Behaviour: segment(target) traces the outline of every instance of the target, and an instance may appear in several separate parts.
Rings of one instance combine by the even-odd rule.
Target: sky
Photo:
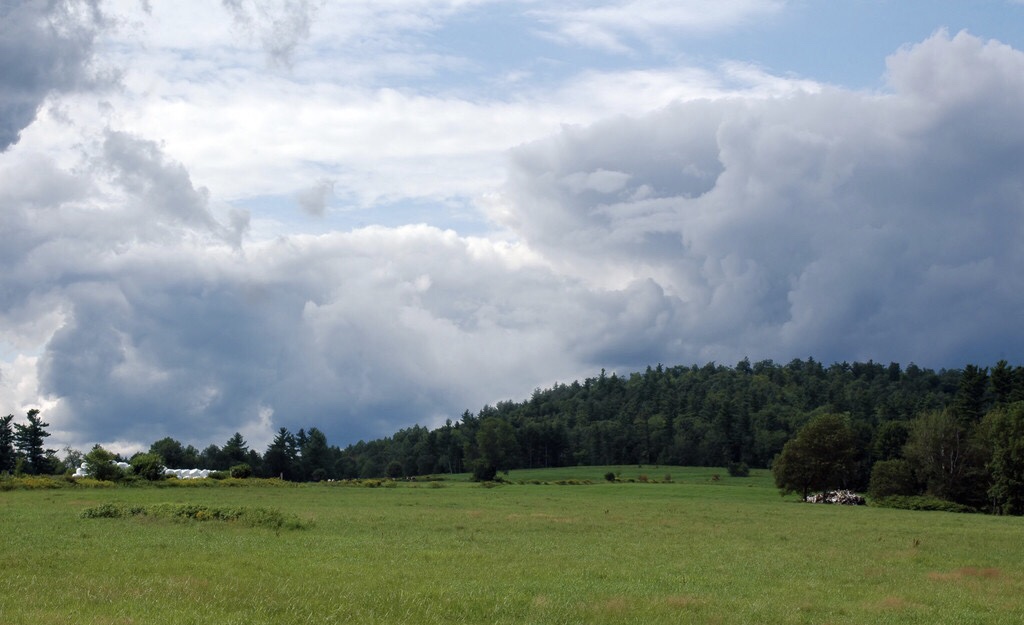
[[[0,0],[0,412],[22,419],[29,408],[42,408],[51,447],[103,445],[126,454],[167,436],[201,448],[239,432],[260,452],[278,429],[320,428],[336,446],[385,436],[416,424],[433,427],[497,401],[526,399],[536,389],[594,376],[602,369],[626,375],[650,365],[734,364],[742,359],[900,362],[939,369],[1024,360],[1024,2],[1009,0],[345,0]]]

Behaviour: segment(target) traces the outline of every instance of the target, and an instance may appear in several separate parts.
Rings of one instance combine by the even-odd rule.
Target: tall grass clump
[[[105,503],[97,506],[87,508],[81,512],[81,517],[87,519],[145,517],[185,522],[190,521],[215,521],[232,522],[249,527],[260,527],[278,530],[283,529],[304,529],[310,526],[310,522],[301,520],[297,515],[285,515],[281,511],[259,507],[215,507],[192,504],[176,504],[168,503],[148,505],[133,505],[113,503]]]

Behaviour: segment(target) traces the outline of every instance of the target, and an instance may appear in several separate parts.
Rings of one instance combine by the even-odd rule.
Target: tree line
[[[961,369],[930,369],[911,364],[860,362],[825,365],[811,358],[785,363],[743,360],[733,366],[710,363],[700,366],[651,367],[625,376],[604,372],[584,380],[535,390],[529,399],[488,405],[431,429],[420,425],[400,430],[390,436],[339,447],[331,444],[317,427],[292,432],[283,427],[264,451],[250,449],[241,434],[201,450],[168,437],[153,443],[149,449],[168,466],[209,468],[298,481],[407,476],[474,471],[480,479],[513,469],[583,465],[681,465],[726,467],[737,475],[751,467],[768,468],[807,425],[826,415],[838,416],[850,446],[837,486],[866,490],[877,468],[896,485],[885,492],[927,494],[982,509],[1016,510],[996,502],[992,493],[1013,483],[1012,467],[1024,444],[1024,432],[1017,424],[1017,402],[1024,401],[1024,368],[1001,361],[990,368],[971,364]],[[18,447],[25,468],[35,470],[39,452],[30,461],[25,445]]]

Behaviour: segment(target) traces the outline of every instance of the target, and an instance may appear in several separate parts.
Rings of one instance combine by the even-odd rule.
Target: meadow
[[[203,625],[309,623],[533,623],[540,624],[779,623],[1020,623],[1024,610],[1024,518],[804,504],[778,495],[767,472],[755,470],[750,478],[733,478],[713,469],[632,466],[513,471],[504,484],[488,488],[459,478],[434,483],[400,482],[376,488],[321,484],[263,486],[70,488],[0,492],[0,520],[5,548],[0,553],[0,622],[6,625],[167,623]],[[139,507],[178,504],[216,508],[271,509],[302,520],[297,528],[248,525],[231,521],[178,521],[144,515],[127,518],[86,518],[83,511],[110,504]],[[620,482],[608,484],[602,476],[609,470],[619,472]]]

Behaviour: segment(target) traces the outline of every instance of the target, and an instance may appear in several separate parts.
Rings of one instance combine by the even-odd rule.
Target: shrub
[[[165,479],[164,470],[164,466],[161,458],[158,454],[148,453],[140,453],[132,457],[130,461],[134,474],[148,481],[157,481]]]
[[[240,507],[233,508],[223,507],[213,507],[191,504],[156,504],[148,506],[131,506],[124,504],[107,503],[83,510],[80,517],[89,519],[102,518],[128,518],[140,516],[183,522],[192,521],[202,522],[207,521],[233,522],[249,527],[265,527],[273,529],[303,529],[310,526],[310,522],[302,520],[294,515],[286,515],[275,509]]]
[[[95,445],[91,451],[84,456],[84,460],[88,474],[94,479],[102,481],[116,481],[123,477],[124,473],[115,463],[116,458],[114,454],[106,450],[99,445]]]
[[[968,506],[926,495],[918,495],[916,496],[891,496],[871,500],[870,506],[923,511],[940,511],[962,513],[972,513],[978,511]]]
[[[231,467],[229,470],[229,474],[231,478],[242,479],[248,478],[253,475],[253,471],[250,465],[246,463],[241,463]]]
[[[604,474],[604,479],[609,482],[614,482],[616,479],[615,473],[610,471]]]
[[[0,491],[21,490],[34,490],[62,488],[65,484],[63,481],[44,476],[24,476],[20,477],[6,477],[0,478]]]
[[[744,462],[740,462],[738,463],[729,463],[727,467],[728,474],[733,477],[749,477],[750,473],[750,467]]]
[[[483,482],[493,482],[497,474],[497,469],[494,465],[481,460],[475,463],[473,469],[473,477],[474,481]]]

